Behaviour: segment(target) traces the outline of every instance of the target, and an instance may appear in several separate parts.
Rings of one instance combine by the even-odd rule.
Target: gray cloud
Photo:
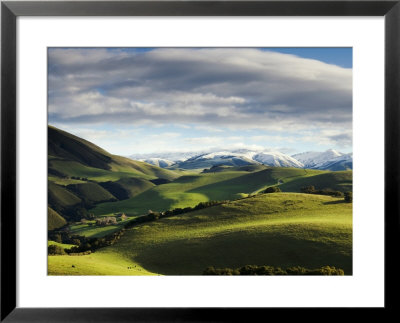
[[[342,146],[351,146],[352,142],[352,135],[350,134],[341,134],[337,135],[329,136],[329,138],[335,145]]]
[[[352,70],[290,55],[253,49],[222,48],[214,49],[169,49],[165,48],[141,53],[118,50],[94,49],[53,49],[49,51],[49,118],[51,122],[74,123],[136,123],[153,122],[165,124],[194,123],[230,126],[235,127],[306,128],[310,126],[343,128],[351,126],[352,106]],[[331,137],[332,140],[345,140]]]

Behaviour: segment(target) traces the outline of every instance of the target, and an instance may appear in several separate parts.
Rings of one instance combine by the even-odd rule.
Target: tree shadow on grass
[[[348,203],[343,200],[336,200],[338,201],[332,201],[322,203],[325,205],[333,205],[346,203]]]

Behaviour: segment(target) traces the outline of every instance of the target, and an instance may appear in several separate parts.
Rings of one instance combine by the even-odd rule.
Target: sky
[[[345,153],[352,152],[352,48],[48,48],[48,119],[50,124],[90,141],[112,153],[125,156],[163,152],[184,152],[223,149],[229,150],[246,148],[276,150],[289,154],[310,151],[324,151],[331,148]]]

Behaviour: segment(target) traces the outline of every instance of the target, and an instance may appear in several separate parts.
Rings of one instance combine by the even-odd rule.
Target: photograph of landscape
[[[71,48],[49,47],[48,55],[48,275],[137,275],[352,275],[352,201],[353,156],[352,137],[352,48],[327,47],[323,48],[230,48],[226,47],[196,48]]]

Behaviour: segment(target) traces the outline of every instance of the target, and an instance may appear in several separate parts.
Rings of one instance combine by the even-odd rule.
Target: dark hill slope
[[[60,213],[68,209],[73,208],[81,204],[82,200],[77,196],[68,190],[64,187],[56,184],[49,181],[48,184],[48,205],[55,210]]]
[[[51,230],[59,228],[63,226],[67,223],[65,219],[55,211],[49,207],[48,208],[48,230]]]
[[[88,183],[76,184],[71,184],[67,186],[67,189],[83,199],[84,203],[87,205],[109,201],[116,201],[117,199],[108,191],[98,184],[93,182],[86,182]]]
[[[108,170],[111,169],[110,165],[112,159],[109,153],[88,141],[51,126],[48,126],[48,155],[71,161],[75,161],[87,166]]]
[[[93,181],[99,176],[99,182],[106,181],[107,174],[110,178],[119,179],[123,177],[131,177],[149,179],[162,178],[172,180],[180,176],[178,173],[173,171],[160,168],[146,163],[115,155],[109,153],[103,149],[90,142],[49,125],[48,130],[48,136],[49,174],[58,177],[74,176],[91,178]]]

